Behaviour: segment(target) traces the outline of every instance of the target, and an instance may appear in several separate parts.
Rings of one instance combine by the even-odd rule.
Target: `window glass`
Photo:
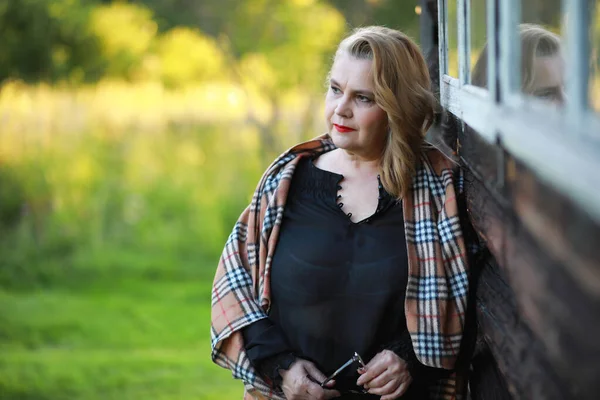
[[[457,0],[447,0],[448,14],[448,35],[447,39],[448,43],[448,75],[458,78],[458,34],[457,11]]]
[[[487,21],[486,12],[487,0],[470,0],[470,11],[471,33],[470,37],[471,53],[470,67],[471,69],[471,84],[482,87],[487,87],[487,73],[486,69],[487,59],[486,45],[487,35]]]
[[[589,99],[590,107],[600,113],[600,6],[597,0],[595,0],[590,2],[590,54],[590,69],[589,92]]]

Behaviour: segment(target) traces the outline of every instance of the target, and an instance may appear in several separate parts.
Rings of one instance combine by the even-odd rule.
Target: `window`
[[[492,144],[501,143],[503,150],[519,160],[545,182],[550,184],[600,222],[600,181],[595,171],[600,169],[600,63],[600,13],[596,0],[438,0],[440,44],[440,100],[443,107],[476,132],[484,140]],[[523,29],[534,36],[553,39],[530,48],[522,44]],[[454,36],[456,31],[457,61],[448,45]],[[560,43],[561,52],[553,52],[556,40]],[[479,62],[486,65],[482,72],[477,70]],[[453,72],[454,62],[458,63],[458,72]],[[543,82],[535,81],[543,77]]]

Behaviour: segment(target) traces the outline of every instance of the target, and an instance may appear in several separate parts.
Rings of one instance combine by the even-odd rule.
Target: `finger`
[[[363,386],[368,389],[373,388],[380,388],[384,386],[391,381],[396,379],[400,382],[402,382],[401,376],[394,374],[388,369],[378,376],[370,381],[366,382]]]
[[[409,379],[411,380],[402,383],[393,393],[388,395],[382,396],[380,400],[394,400],[399,398],[404,395],[413,379]]]
[[[311,377],[315,379],[319,382],[323,382],[327,377],[312,363],[311,362],[307,362],[304,367]]]
[[[309,373],[305,375],[305,378],[314,383],[316,383],[320,385],[322,383],[319,380],[313,377],[312,377]]]
[[[319,385],[311,382],[306,388],[307,391],[311,398],[318,399],[329,399],[341,396],[340,392],[336,390],[324,389]]]
[[[380,387],[370,387],[368,391],[369,394],[382,395],[386,395],[394,393],[399,387],[401,385],[402,381],[398,379],[393,379],[388,382],[384,385]]]
[[[327,399],[331,399],[339,397],[341,397],[341,393],[337,390],[325,389],[324,392],[324,398]]]
[[[361,386],[365,383],[370,381],[378,376],[382,373],[387,369],[387,365],[384,359],[381,355],[383,353],[379,353],[367,364],[365,373],[361,375],[357,381],[357,385]]]

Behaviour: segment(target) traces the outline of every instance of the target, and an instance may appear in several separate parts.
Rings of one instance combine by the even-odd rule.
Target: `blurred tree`
[[[420,4],[420,0],[327,0],[327,2],[336,7],[344,16],[351,28],[368,25],[383,25],[392,28],[401,30],[413,38],[418,41],[419,27],[419,18],[415,11],[415,7]]]
[[[90,30],[98,39],[101,45],[101,50],[103,58],[109,61],[106,66],[106,75],[111,76],[132,79],[142,66],[157,33],[157,25],[153,19],[152,12],[143,6],[118,2],[108,5],[103,5],[95,7],[91,14],[90,23]]]
[[[232,11],[242,3],[240,0],[205,0],[201,1],[193,0],[133,0],[130,2],[141,4],[149,8],[155,13],[160,32],[164,32],[176,26],[200,27],[207,34],[214,37],[217,37],[226,23]]]
[[[18,223],[21,217],[23,205],[25,202],[25,197],[23,192],[23,188],[19,180],[13,171],[3,164],[0,159],[0,238]]]
[[[549,29],[556,32],[560,32],[562,9],[560,0],[529,0],[522,3],[521,13],[522,13],[521,19],[523,22],[539,24],[546,26]]]
[[[223,27],[229,24],[231,13],[246,6],[240,0],[205,0],[200,2],[193,0],[133,0],[147,6],[155,12],[161,31],[167,30],[177,25],[198,26],[209,35],[216,37],[223,31]],[[325,0],[320,3],[330,4],[340,11],[351,27],[378,24],[401,29],[416,39],[418,32],[418,17],[415,13],[415,7],[419,4],[419,0]],[[316,1],[309,1],[303,0],[298,3],[316,3]],[[276,4],[272,2],[267,4],[271,6]],[[287,1],[280,1],[277,3],[284,3]]]
[[[10,78],[20,79],[31,82],[40,80],[55,81],[66,78],[76,81],[97,79],[102,73],[102,63],[99,58],[98,43],[95,37],[88,32],[87,26],[91,9],[90,2],[83,0],[5,0],[0,3],[0,35],[2,42],[0,49],[0,82]]]
[[[158,32],[166,32],[178,26],[200,29],[213,38],[228,36],[235,61],[249,54],[269,51],[268,64],[278,71],[289,63],[274,57],[274,52],[287,57],[284,48],[290,49],[301,43],[300,36],[326,39],[321,49],[313,43],[297,49],[305,54],[304,63],[297,70],[287,69],[285,86],[299,81],[297,74],[314,73],[314,68],[306,68],[313,50],[331,48],[326,31],[337,31],[344,22],[339,12],[327,4],[337,7],[352,26],[375,23],[402,28],[415,38],[418,19],[414,11],[416,1],[366,0],[280,0],[250,0],[242,2],[234,0],[131,0],[5,0],[0,3],[0,33],[4,43],[0,51],[0,81],[10,77],[31,81],[43,80],[54,81],[67,78],[73,81],[94,81],[106,75],[132,79],[139,73],[155,43]],[[176,47],[186,40],[196,42],[199,48],[200,39],[191,39],[191,34],[179,32],[158,40],[158,52],[165,55],[166,41]],[[338,16],[332,24],[320,17],[325,13]],[[172,62],[167,68],[171,77],[175,67]],[[312,60],[316,64],[323,62]]]
[[[401,29],[416,39],[418,35],[418,16],[414,10],[419,1],[365,0],[247,0],[243,2],[235,0],[219,0],[196,2],[192,0],[136,0],[135,2],[146,5],[159,15],[158,22],[161,32],[178,25],[199,26],[205,33],[216,38],[228,60],[226,64],[239,82],[251,92],[258,92],[268,99],[271,111],[269,119],[259,118],[250,101],[249,120],[259,128],[266,158],[281,147],[277,142],[275,133],[281,119],[281,99],[290,91],[300,88],[310,95],[312,109],[323,90],[322,83],[330,63],[330,58],[345,29],[345,19],[353,26],[369,24],[380,24]],[[194,67],[181,65],[178,54],[190,55],[195,52],[180,53],[186,40],[191,47],[191,35],[180,33],[162,41],[163,76],[170,84],[192,78]],[[310,120],[314,110],[306,110],[299,124],[306,127],[311,125]]]
[[[226,73],[225,58],[214,40],[200,34],[199,30],[183,27],[172,28],[158,39],[157,52],[160,62],[160,68],[161,80],[169,87],[180,87],[193,82],[197,82],[221,79]]]
[[[231,63],[234,68],[234,75],[240,83],[246,87],[260,92],[270,103],[271,111],[269,119],[265,121],[258,119],[253,109],[249,109],[249,120],[259,128],[264,149],[264,158],[269,159],[276,151],[281,150],[275,134],[281,118],[281,99],[293,89],[301,90],[312,99],[309,109],[316,103],[315,98],[324,92],[324,79],[330,64],[330,60],[337,44],[341,38],[345,28],[343,16],[334,8],[324,3],[312,0],[248,0],[231,11],[229,20],[224,27],[220,42],[228,54],[239,59],[239,63]],[[314,110],[309,110],[302,117],[298,111],[298,126],[309,126]]]

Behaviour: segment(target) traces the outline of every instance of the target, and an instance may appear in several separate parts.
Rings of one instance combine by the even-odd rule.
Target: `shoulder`
[[[301,159],[307,156],[312,157],[316,157],[322,154],[330,151],[336,148],[328,135],[324,134],[311,140],[294,145],[276,158],[267,169],[264,173],[260,181],[257,191],[262,194],[266,194],[274,192],[278,187],[282,181],[291,179],[295,168]]]
[[[328,134],[324,134],[308,141],[299,143],[293,146],[277,157],[266,170],[264,174],[269,174],[270,170],[275,173],[292,162],[296,158],[309,155],[310,156],[315,157],[319,155],[330,151],[336,148]]]

